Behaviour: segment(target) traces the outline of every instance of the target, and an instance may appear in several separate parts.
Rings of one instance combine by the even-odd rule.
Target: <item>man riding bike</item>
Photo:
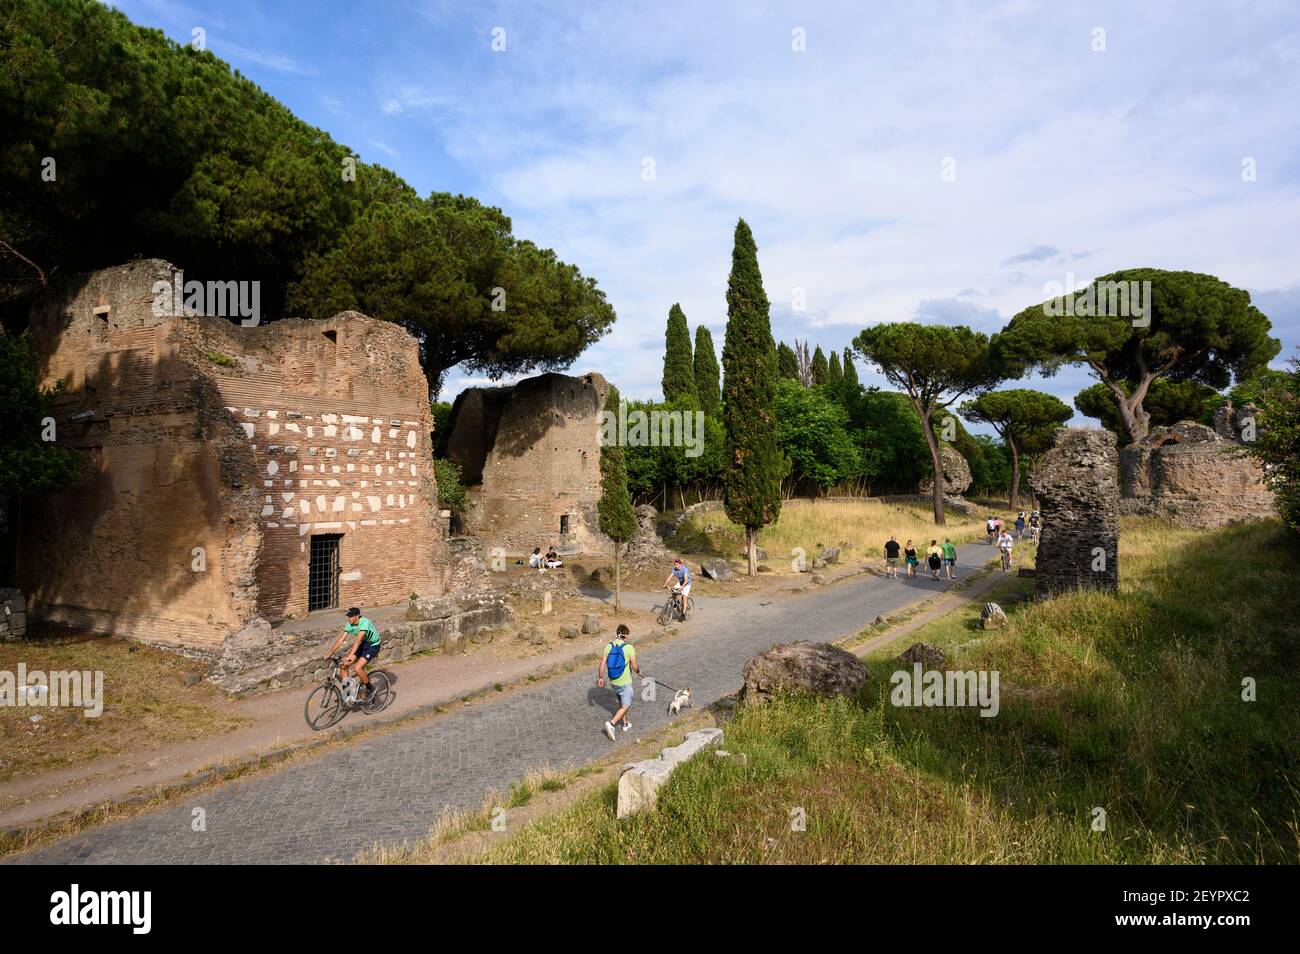
[[[339,678],[346,682],[350,674],[356,676],[361,684],[362,694],[358,701],[363,704],[370,702],[373,696],[374,689],[365,670],[366,665],[378,655],[381,647],[381,638],[372,621],[362,615],[359,608],[353,607],[348,610],[346,615],[348,622],[330,649],[324,655],[324,659],[332,656],[349,636],[355,637],[350,650],[339,663]]]
[[[691,609],[690,593],[692,577],[688,567],[678,558],[674,560],[672,569],[664,584],[664,588],[671,588],[675,596],[679,596],[682,602],[682,616],[688,615]]]

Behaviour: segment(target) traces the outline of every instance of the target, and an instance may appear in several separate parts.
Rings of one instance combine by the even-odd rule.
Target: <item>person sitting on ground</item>
[[[360,680],[362,693],[358,701],[366,703],[371,700],[374,690],[364,667],[378,655],[381,647],[381,637],[371,620],[361,615],[360,608],[352,607],[347,610],[346,617],[348,621],[343,631],[322,658],[328,658],[336,652],[348,636],[354,637],[351,648],[339,663],[339,678],[344,681],[349,678],[349,670]]]
[[[1002,559],[1002,567],[1004,571],[1011,568],[1012,562],[1012,549],[1014,545],[1014,539],[1008,531],[1004,530],[999,534],[998,541],[998,547],[1001,553]]]
[[[947,580],[956,580],[955,572],[956,550],[949,537],[945,539],[942,549],[944,570]]]
[[[552,569],[559,568],[564,565],[560,559],[556,549],[553,545],[545,555],[545,567]]]
[[[885,575],[897,578],[898,574],[898,567],[901,548],[894,535],[884,544],[884,554],[886,563],[885,570]]]
[[[912,540],[909,539],[906,543],[904,554],[905,558],[906,574],[909,577],[916,577],[916,569],[919,563],[918,554]]]
[[[542,569],[544,560],[540,547],[535,547],[528,560],[528,567],[533,568]]]
[[[635,649],[628,641],[631,632],[625,624],[619,624],[614,638],[604,649],[598,669],[597,687],[602,689],[608,676],[611,690],[617,695],[618,708],[611,719],[604,723],[603,730],[611,741],[615,740],[615,726],[621,719],[623,732],[627,732],[631,727],[626,718],[633,700],[632,672],[640,675]]]
[[[939,575],[942,564],[942,551],[938,544],[937,539],[932,539],[931,544],[927,551],[927,564],[931,572],[933,580],[939,581],[940,577]]]
[[[665,588],[671,588],[674,593],[680,593],[682,604],[683,614],[689,614],[691,606],[690,597],[692,578],[689,569],[680,558],[675,558],[671,571],[664,584]]]

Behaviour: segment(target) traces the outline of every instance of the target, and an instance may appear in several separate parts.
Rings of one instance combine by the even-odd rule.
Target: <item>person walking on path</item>
[[[1020,511],[1015,522],[1016,533],[1017,539],[1023,539],[1026,524],[1025,517],[1025,512]]]
[[[934,581],[940,581],[940,570],[942,563],[942,550],[938,544],[937,539],[932,539],[931,544],[927,551],[927,564]]]
[[[912,540],[908,539],[904,553],[905,557],[906,573],[908,577],[915,577],[918,564],[918,553],[914,545]]]
[[[956,549],[949,538],[946,538],[942,547],[942,558],[943,566],[946,578],[951,581],[956,581],[955,573]]]
[[[884,546],[884,552],[886,564],[885,571],[886,577],[892,576],[897,579],[899,558],[901,549],[895,537],[891,536]]]
[[[627,641],[631,631],[624,623],[617,626],[615,638],[607,644],[603,651],[598,671],[597,687],[602,689],[608,676],[610,687],[616,694],[619,706],[612,718],[604,723],[603,730],[611,741],[616,740],[615,727],[621,721],[623,731],[627,732],[631,727],[627,717],[633,698],[632,672],[640,675],[635,648]]]

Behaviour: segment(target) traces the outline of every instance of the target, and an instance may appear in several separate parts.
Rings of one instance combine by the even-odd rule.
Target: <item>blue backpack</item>
[[[624,655],[625,643],[611,643],[606,660],[606,667],[608,676],[612,680],[620,677],[626,669],[626,661]]]

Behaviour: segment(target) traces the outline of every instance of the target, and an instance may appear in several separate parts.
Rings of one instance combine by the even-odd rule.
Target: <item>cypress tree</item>
[[[780,483],[783,459],[776,437],[774,406],[778,380],[776,352],[770,326],[769,301],[764,291],[754,239],[747,223],[741,218],[735,228],[732,263],[727,292],[728,315],[722,359],[724,374],[723,415],[727,446],[727,469],[724,474],[724,508],[729,519],[746,528],[748,572],[751,576],[757,573],[756,545],[758,530],[778,519],[781,506]]]
[[[825,356],[819,345],[815,349],[812,360],[813,385],[822,385],[828,383],[829,375],[829,367]]]
[[[846,347],[843,352],[843,360],[842,369],[844,382],[853,390],[854,394],[860,386],[860,382],[857,373],[856,368],[852,359],[852,348]]]
[[[623,447],[618,444],[616,439],[602,444],[600,458],[601,494],[597,507],[600,530],[615,542],[615,612],[621,611],[621,554],[626,543],[631,540],[637,529],[637,520],[628,489],[626,464]],[[605,404],[605,410],[617,416],[619,411],[620,395],[616,388],[611,384]]]
[[[693,372],[696,391],[701,409],[709,416],[716,415],[721,399],[720,370],[711,333],[707,327],[702,324],[696,328]]]
[[[828,367],[828,383],[835,387],[843,382],[843,374],[838,353],[834,351],[831,351]]]
[[[799,366],[798,359],[793,349],[783,342],[778,345],[778,370],[780,379],[799,381]]]
[[[687,399],[698,402],[693,369],[691,338],[686,318],[679,304],[674,304],[670,310],[667,324],[662,386],[664,400],[669,402]]]

